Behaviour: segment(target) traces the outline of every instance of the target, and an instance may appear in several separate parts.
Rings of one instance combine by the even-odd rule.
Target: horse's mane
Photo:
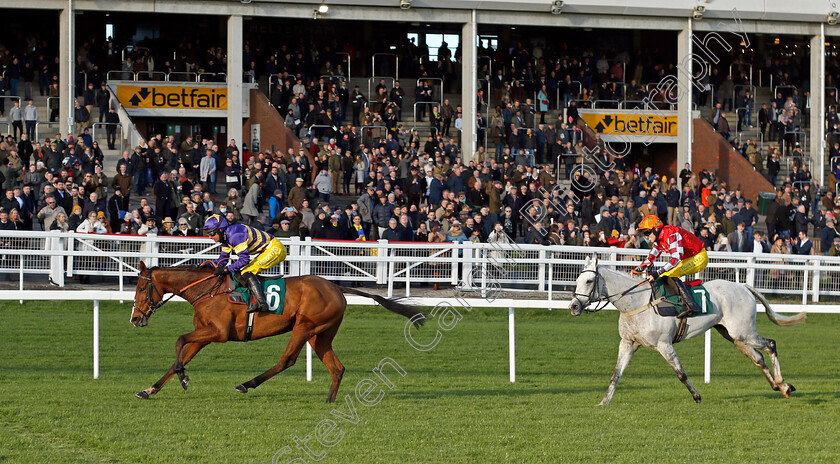
[[[200,265],[182,265],[180,266],[156,266],[149,268],[149,271],[162,270],[178,270],[201,271],[211,271],[214,269],[211,267]]]

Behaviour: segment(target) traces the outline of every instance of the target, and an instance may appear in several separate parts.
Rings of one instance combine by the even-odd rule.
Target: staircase
[[[759,172],[718,133],[711,126],[705,119],[695,119],[693,123],[694,136],[695,140],[692,149],[693,170],[697,172],[704,169],[717,174],[723,179],[727,180],[729,185],[733,188],[740,186],[745,198],[757,201],[758,192],[773,192],[773,187],[765,177]]]

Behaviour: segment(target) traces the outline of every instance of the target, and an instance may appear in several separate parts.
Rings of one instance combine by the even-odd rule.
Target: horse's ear
[[[141,274],[145,273],[147,269],[147,268],[144,262],[141,259],[139,266],[139,270]]]
[[[595,266],[597,266],[599,258],[598,258],[597,254],[593,253],[592,258],[592,264],[593,262]]]
[[[591,261],[591,257],[590,256],[586,256],[584,263],[584,267],[588,267]]]

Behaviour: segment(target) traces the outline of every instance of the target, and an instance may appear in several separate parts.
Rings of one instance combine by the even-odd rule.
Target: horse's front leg
[[[658,345],[657,349],[660,353],[671,366],[677,375],[680,381],[684,384],[691,394],[696,403],[701,403],[701,398],[699,394],[688,379],[687,375],[683,368],[674,348],[672,344],[668,343],[663,343]]]
[[[617,363],[609,385],[604,397],[598,406],[603,406],[609,404],[614,393],[618,383],[636,350],[639,348],[639,345],[626,339],[622,339],[620,343],[619,348]]]
[[[152,386],[147,389],[137,393],[135,396],[142,399],[145,399],[161,390],[162,388],[174,374],[178,374],[182,387],[186,390],[189,384],[189,377],[184,374],[184,367],[203,347],[212,342],[223,342],[227,340],[213,327],[203,327],[187,334],[180,336],[176,342],[176,352],[175,361],[166,373]]]

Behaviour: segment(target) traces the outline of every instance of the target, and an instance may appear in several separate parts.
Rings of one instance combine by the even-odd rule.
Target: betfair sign
[[[156,86],[148,86],[142,87],[131,85],[119,85],[117,89],[117,97],[122,105],[127,109],[142,108],[151,109],[202,110],[227,110],[227,89],[223,87]]]
[[[635,137],[677,137],[677,116],[675,111],[652,111],[648,112],[611,110],[580,110],[580,116],[594,132],[606,139],[616,135]]]

